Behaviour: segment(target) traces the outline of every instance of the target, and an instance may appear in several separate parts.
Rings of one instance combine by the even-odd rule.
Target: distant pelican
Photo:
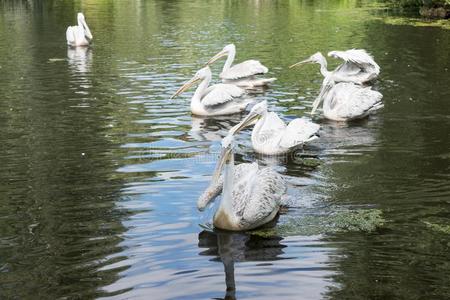
[[[258,75],[268,73],[268,68],[263,65],[257,60],[248,60],[238,64],[231,66],[234,60],[236,52],[235,44],[229,44],[223,48],[223,50],[210,59],[207,63],[208,66],[213,63],[220,58],[227,55],[227,59],[219,76],[224,83],[229,83],[248,88],[250,88],[268,85],[270,83],[276,80],[276,78],[263,79],[259,79],[254,76]]]
[[[191,111],[194,115],[203,116],[210,116],[227,115],[242,112],[251,101],[248,99],[242,99],[246,92],[242,89],[232,84],[216,84],[208,87],[212,76],[210,68],[207,66],[198,71],[193,78],[184,84],[171,98],[172,99],[182,93],[196,83],[201,81],[194,94],[191,100]]]
[[[382,94],[371,89],[371,87],[364,87],[353,83],[343,82],[335,84],[329,78],[325,78],[319,95],[314,102],[311,114],[313,114],[323,100],[323,111],[326,118],[337,121],[348,121],[363,118],[383,107],[382,98]]]
[[[380,68],[376,62],[374,61],[372,56],[362,49],[353,49],[345,51],[330,51],[327,56],[343,59],[344,63],[340,65],[333,71],[328,71],[326,58],[319,52],[315,53],[307,59],[290,66],[290,68],[307,63],[318,63],[321,67],[320,71],[323,76],[326,77],[330,76],[334,82],[351,82],[357,84],[365,84],[377,78],[380,72]]]
[[[82,13],[78,13],[77,15],[78,25],[76,26],[70,26],[67,28],[66,35],[67,43],[68,45],[73,47],[82,46],[89,46],[90,42],[93,38],[93,37]]]
[[[213,223],[215,227],[227,230],[238,231],[250,230],[261,226],[273,220],[276,216],[280,208],[281,203],[281,199],[286,190],[286,184],[282,176],[269,167],[263,168],[259,168],[258,163],[245,163],[234,166],[233,141],[233,135],[227,135],[222,141],[222,152],[216,167],[211,184],[198,200],[197,204],[198,210],[203,210],[209,202],[216,198],[222,191],[222,198],[213,219]],[[224,169],[224,175],[221,177],[222,169]]]
[[[253,124],[255,120],[259,119],[256,123],[251,135],[251,139],[254,150],[260,154],[271,155],[278,155],[286,153],[295,148],[303,146],[306,143],[318,138],[318,133],[320,126],[303,118],[297,118],[293,120],[287,125],[279,117],[275,112],[268,112],[267,107],[267,100],[255,105],[247,116],[238,124],[230,130],[230,134],[234,134],[246,127]]]

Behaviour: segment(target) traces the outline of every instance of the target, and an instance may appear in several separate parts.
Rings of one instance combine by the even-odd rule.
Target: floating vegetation
[[[55,62],[66,61],[66,59],[64,58],[50,58],[49,57],[48,62],[52,63],[50,62]]]
[[[433,222],[426,220],[422,220],[422,221],[426,226],[434,231],[446,234],[450,234],[450,225],[445,224],[441,224]]]
[[[251,231],[248,233],[264,237],[279,236],[306,235],[305,236],[340,232],[364,232],[368,233],[374,231],[385,223],[381,210],[375,209],[365,209],[361,210],[341,210],[325,215],[309,215],[297,218],[291,218],[283,224],[278,225],[273,228],[262,229]]]
[[[387,24],[392,25],[406,25],[420,27],[439,27],[445,29],[450,29],[450,21],[448,20],[442,19],[434,20],[436,19],[413,18],[403,17],[391,16],[387,16],[389,17],[385,17],[381,18],[382,21]]]

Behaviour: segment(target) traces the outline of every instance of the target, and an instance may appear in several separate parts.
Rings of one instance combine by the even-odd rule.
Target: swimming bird
[[[233,84],[247,88],[251,88],[265,86],[277,79],[275,78],[270,78],[266,79],[262,78],[256,78],[256,75],[264,74],[268,72],[268,68],[263,65],[257,60],[248,60],[238,64],[231,66],[234,60],[236,53],[236,48],[234,44],[229,44],[224,47],[223,50],[218,53],[208,61],[206,65],[210,65],[222,57],[227,56],[227,58],[219,77],[221,78],[223,83],[228,83]]]
[[[209,86],[212,76],[211,69],[207,66],[197,71],[193,78],[180,87],[177,91],[171,98],[171,100],[198,82],[200,82],[191,100],[191,111],[194,115],[203,116],[210,116],[227,115],[242,112],[252,100],[246,99],[245,97],[245,91],[237,86],[230,84],[217,84]]]
[[[332,51],[328,53],[328,56],[344,60],[344,62],[333,71],[327,71],[327,60],[319,51],[306,59],[290,66],[290,68],[307,63],[317,63],[321,66],[320,70],[322,75],[325,77],[330,76],[334,82],[350,82],[361,85],[372,81],[377,78],[380,72],[380,68],[371,55],[362,49],[352,49],[345,51]]]
[[[76,26],[70,26],[67,28],[66,35],[67,43],[68,45],[73,47],[82,46],[89,46],[90,43],[93,38],[93,37],[89,28],[82,13],[78,13],[77,15],[78,25]]]
[[[318,133],[320,126],[304,118],[297,118],[291,121],[286,125],[275,112],[268,112],[267,105],[267,101],[262,101],[254,106],[246,117],[238,124],[231,129],[229,133],[234,134],[246,127],[255,124],[251,137],[252,145],[255,151],[261,154],[270,155],[278,155],[287,153],[295,148],[301,147],[306,143],[318,138]],[[256,124],[253,122],[257,120]]]
[[[366,87],[347,82],[334,83],[328,76],[324,80],[319,96],[314,101],[311,113],[312,115],[323,101],[323,112],[325,117],[331,120],[340,121],[348,121],[363,118],[384,107],[382,100],[383,95],[376,91],[372,90],[370,86]]]
[[[253,229],[261,226],[273,220],[279,212],[282,197],[286,191],[286,184],[282,176],[275,171],[271,167],[260,168],[256,162],[252,163],[245,163],[234,166],[234,159],[233,146],[234,140],[233,135],[228,134],[222,141],[222,151],[213,176],[212,182],[198,200],[197,206],[200,211],[204,210],[208,203],[215,199],[218,195],[222,193],[222,198],[218,208],[213,217],[213,223],[215,227],[222,229],[236,231],[241,231]],[[221,177],[222,169],[224,174]]]

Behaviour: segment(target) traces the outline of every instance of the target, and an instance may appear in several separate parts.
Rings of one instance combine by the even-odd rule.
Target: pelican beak
[[[173,99],[188,89],[201,79],[201,78],[195,76],[190,80],[184,84],[178,89],[174,95],[172,95],[170,99]]]
[[[83,19],[82,23],[85,30],[85,36],[90,40],[94,39],[93,38],[92,34],[87,24],[84,19]]]
[[[229,134],[231,134],[233,135],[237,133],[246,127],[250,126],[255,124],[255,121],[261,116],[258,113],[250,111],[250,113],[239,123],[230,129]]]
[[[302,65],[308,63],[309,63],[313,61],[309,58],[307,59],[306,59],[297,63],[294,64],[289,67],[290,68],[291,68]]]
[[[206,66],[210,65],[222,57],[227,56],[228,54],[228,52],[224,50],[222,50],[222,51],[218,53],[209,60],[205,65]]]
[[[321,102],[322,98],[321,96],[320,98],[320,94],[315,100],[313,103],[313,107],[311,113],[311,115],[313,115],[322,101]]]
[[[232,154],[232,150],[231,147],[223,147],[218,161],[215,169],[213,175],[212,181],[213,183],[217,183],[218,182],[222,171],[225,164],[228,163],[230,158]]]

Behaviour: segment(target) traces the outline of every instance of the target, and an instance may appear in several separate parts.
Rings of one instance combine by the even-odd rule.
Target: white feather
[[[268,72],[268,68],[263,65],[257,60],[248,60],[241,63],[235,65],[220,74],[220,78],[228,80],[233,80],[240,79],[261,74],[264,74]]]
[[[237,98],[241,97],[245,94],[244,90],[234,85],[228,84],[216,84],[209,87],[205,92],[202,98],[202,104],[207,107],[214,106],[232,101]]]

